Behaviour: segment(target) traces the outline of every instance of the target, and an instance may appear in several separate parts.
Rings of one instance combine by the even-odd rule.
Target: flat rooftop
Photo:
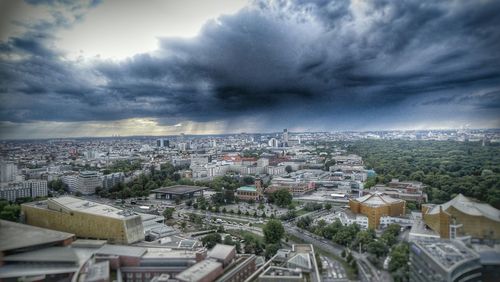
[[[124,219],[129,217],[138,216],[137,214],[131,211],[124,210],[116,208],[111,206],[74,197],[68,196],[62,196],[64,197],[50,198],[46,201],[42,201],[24,204],[22,204],[42,209],[46,209],[70,213],[71,211],[75,211],[85,213],[102,216],[110,217],[120,219]]]
[[[32,246],[54,244],[74,237],[74,234],[52,230],[3,220],[0,220],[0,252],[30,247]]]
[[[214,271],[219,268],[222,268],[222,264],[214,260],[210,259],[206,259],[200,262],[199,262],[183,271],[176,276],[177,279],[184,281],[199,281],[209,273]]]
[[[208,187],[199,186],[179,185],[173,185],[175,186],[163,187],[153,190],[152,191],[152,192],[157,193],[174,194],[179,195],[185,194],[192,193],[209,189]]]
[[[477,259],[479,259],[479,255],[458,241],[446,240],[440,240],[438,241],[431,241],[415,242],[415,246],[417,246],[417,250],[413,250],[417,252],[421,250],[425,251],[432,259],[441,265],[446,269],[449,269],[459,265],[466,261]]]

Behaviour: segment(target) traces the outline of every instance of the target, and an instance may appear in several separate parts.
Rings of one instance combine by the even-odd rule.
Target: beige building
[[[362,214],[368,217],[368,228],[375,229],[380,225],[380,218],[386,216],[397,217],[404,216],[406,212],[405,209],[406,202],[404,200],[392,198],[379,192],[374,193],[365,195],[359,198],[349,200],[350,209],[353,213],[358,214]]]
[[[127,244],[139,241],[144,239],[144,232],[141,217],[134,213],[125,211],[106,205],[88,201],[78,198],[66,196],[65,197],[53,198],[44,201],[22,204],[22,210],[26,223],[31,225],[49,229],[72,233],[81,238],[100,239],[105,239],[112,243],[118,243]]]
[[[426,225],[439,234],[441,238],[449,238],[453,239],[458,237],[469,236],[474,239],[484,239],[500,241],[500,210],[496,209],[489,204],[477,202],[460,194],[448,202],[440,205],[434,205],[430,204],[422,206],[422,217]]]

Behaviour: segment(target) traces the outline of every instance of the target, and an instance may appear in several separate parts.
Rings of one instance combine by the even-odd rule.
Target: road
[[[328,240],[292,225],[289,223],[285,223],[284,225],[287,232],[292,235],[299,238],[304,241],[313,244],[316,248],[328,253],[333,254],[339,257],[344,249],[342,246],[335,244],[329,240]],[[386,271],[381,271],[376,268],[366,259],[366,255],[356,252],[351,250],[353,257],[357,260],[360,277],[362,281],[380,281],[378,282],[392,281],[391,275]]]

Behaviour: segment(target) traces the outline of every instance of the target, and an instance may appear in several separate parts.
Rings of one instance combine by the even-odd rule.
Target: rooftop
[[[375,193],[365,195],[354,200],[367,205],[377,206],[395,203],[401,202],[405,202],[404,201],[400,199],[396,199],[383,194],[384,193],[377,192],[373,192]]]
[[[249,186],[244,186],[237,188],[237,191],[241,191],[256,192],[256,186],[252,185],[247,185]]]
[[[214,258],[222,260],[225,260],[229,255],[230,257],[231,253],[235,251],[235,246],[229,245],[220,244],[216,244],[208,253],[208,256]]]
[[[129,256],[132,257],[140,257],[142,256],[146,253],[147,249],[142,247],[138,247],[119,245],[112,245],[106,244],[97,251],[96,254],[107,255]]]
[[[43,263],[58,262],[71,263],[77,265],[78,263],[78,258],[72,248],[60,247],[50,247],[32,251],[15,254],[4,257],[3,260],[7,262],[45,262]]]
[[[427,211],[428,214],[438,214],[441,206],[444,211],[445,211],[452,207],[466,214],[473,216],[482,216],[490,219],[494,221],[500,222],[500,210],[496,209],[489,204],[477,202],[470,199],[466,197],[459,193],[456,197],[446,203],[440,205],[436,205]]]
[[[214,260],[206,259],[200,262],[199,262],[183,271],[176,276],[177,279],[184,281],[199,281],[209,273],[218,269],[218,268],[222,268],[222,264]]]
[[[152,191],[152,192],[159,193],[178,194],[178,195],[196,192],[206,190],[210,188],[206,187],[198,186],[180,185],[173,185],[175,186],[163,187],[153,190]]]
[[[456,240],[440,240],[436,241],[428,241],[416,242],[412,247],[415,253],[419,253],[421,250],[425,252],[435,261],[441,265],[445,269],[450,269],[458,266],[465,262],[470,260],[479,259],[479,255],[468,248],[461,242]]]
[[[131,211],[123,210],[107,205],[99,203],[93,202],[78,198],[70,196],[61,196],[63,197],[51,198],[47,199],[49,200],[30,203],[22,204],[25,205],[30,206],[42,209],[48,209],[62,212],[67,213],[74,211],[96,215],[110,217],[120,219],[124,219],[133,216],[138,216],[137,214]]]
[[[43,245],[60,242],[74,237],[74,234],[46,229],[18,223],[2,220],[0,220],[0,252],[24,248],[39,245]]]

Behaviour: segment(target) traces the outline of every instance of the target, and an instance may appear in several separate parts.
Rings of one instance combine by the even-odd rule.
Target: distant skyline
[[[190,0],[162,1],[94,1],[38,0],[15,1],[0,0],[0,139],[15,139],[108,136],[199,134],[217,134],[241,132],[276,132],[286,128],[292,131],[360,131],[401,129],[500,128],[500,1],[430,1],[414,0],[392,1],[317,1],[295,0],[286,1]]]

